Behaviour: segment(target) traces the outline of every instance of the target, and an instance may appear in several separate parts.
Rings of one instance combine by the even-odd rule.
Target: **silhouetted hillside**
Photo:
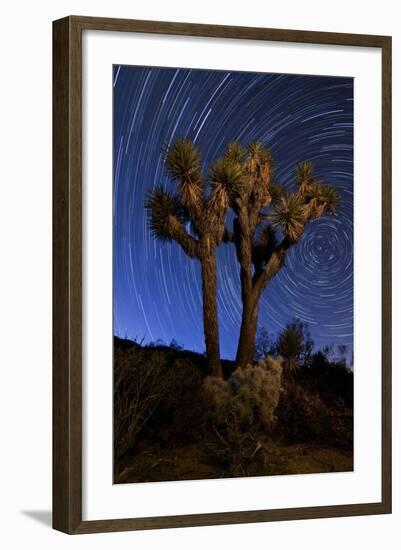
[[[118,349],[123,351],[127,351],[131,349],[141,349],[148,352],[150,356],[156,351],[165,354],[167,362],[171,361],[173,363],[177,360],[187,360],[192,364],[197,366],[202,374],[206,377],[207,371],[207,363],[205,355],[200,354],[195,352],[171,346],[166,344],[154,343],[142,346],[136,342],[128,339],[122,339],[114,335],[114,350]],[[229,378],[235,367],[234,361],[221,359],[224,378]]]

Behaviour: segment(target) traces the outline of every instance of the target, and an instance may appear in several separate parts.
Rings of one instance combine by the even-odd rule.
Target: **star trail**
[[[274,335],[295,317],[307,322],[316,347],[345,344],[352,350],[353,332],[353,80],[349,78],[127,66],[113,66],[114,158],[114,334],[148,343],[161,339],[168,344],[174,339],[188,349],[204,353],[200,270],[198,262],[187,257],[177,243],[162,243],[153,238],[148,228],[144,204],[149,192],[160,184],[171,189],[172,185],[165,171],[163,153],[176,136],[190,137],[201,150],[204,170],[223,153],[227,142],[237,140],[244,145],[256,138],[270,149],[275,163],[275,179],[290,190],[295,190],[294,169],[301,160],[313,160],[316,178],[335,187],[342,197],[336,215],[313,221],[307,226],[300,243],[289,250],[285,266],[266,289],[261,300],[258,327],[264,327]],[[242,311],[238,265],[232,245],[222,244],[218,250],[218,300],[221,353],[223,358],[234,359]]]

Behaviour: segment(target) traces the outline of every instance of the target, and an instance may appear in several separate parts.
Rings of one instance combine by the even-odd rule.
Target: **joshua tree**
[[[263,291],[284,265],[288,249],[300,241],[306,224],[327,212],[334,214],[339,198],[334,188],[315,180],[311,162],[303,162],[298,165],[296,171],[297,192],[290,192],[272,181],[273,167],[272,159],[269,150],[254,140],[245,150],[237,141],[228,145],[225,155],[217,163],[220,168],[220,180],[224,180],[230,205],[235,215],[232,231],[224,229],[224,240],[235,243],[237,256],[240,266],[241,290],[243,307],[241,327],[237,351],[236,362],[238,366],[244,366],[253,361],[259,302]]]
[[[225,229],[224,222],[225,215],[229,207],[227,184],[236,180],[235,169],[241,177],[240,169],[235,166],[226,166],[226,161],[217,161],[211,168],[207,178],[202,175],[200,153],[190,139],[177,139],[167,151],[166,164],[169,175],[176,184],[176,192],[171,192],[158,186],[151,194],[146,205],[149,215],[149,225],[154,236],[163,241],[176,241],[188,256],[199,260],[201,267],[202,282],[204,330],[207,360],[210,374],[222,378],[222,372],[220,360],[216,292],[217,288],[216,259],[216,248],[222,241]]]

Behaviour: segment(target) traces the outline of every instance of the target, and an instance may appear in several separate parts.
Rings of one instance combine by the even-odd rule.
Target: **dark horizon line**
[[[133,343],[138,345],[141,347],[151,347],[152,345],[161,347],[165,347],[173,349],[172,343],[174,340],[179,351],[190,352],[202,356],[206,356],[206,351],[198,351],[194,349],[190,349],[185,347],[183,343],[174,338],[168,343],[161,339],[154,340],[145,342],[145,337],[141,340],[127,336],[123,336],[113,333],[113,338],[117,338],[124,341]],[[347,351],[344,357],[347,365],[352,366],[351,359],[354,350],[347,345]],[[315,349],[315,347],[312,348],[312,353],[322,352],[325,346],[329,347],[333,347],[333,350],[342,344],[334,344],[326,344]],[[229,358],[221,357],[221,361],[227,361],[234,362],[236,358]]]

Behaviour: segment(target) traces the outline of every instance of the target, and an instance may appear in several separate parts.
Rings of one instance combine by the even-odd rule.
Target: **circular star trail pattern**
[[[290,190],[295,190],[294,172],[296,164],[304,159],[314,161],[316,178],[336,187],[342,198],[336,216],[326,216],[309,224],[300,243],[289,250],[285,266],[265,290],[260,303],[259,324],[275,335],[292,319],[297,318],[307,322],[316,347],[345,344],[351,349],[353,334],[353,80],[349,78],[124,66],[115,66],[113,70],[114,109],[114,331],[116,335],[148,342],[160,340],[169,343],[174,339],[188,349],[204,353],[200,269],[197,261],[187,257],[176,243],[163,243],[155,239],[149,231],[144,204],[149,193],[157,185],[173,188],[163,164],[163,153],[176,136],[190,137],[201,150],[204,170],[223,152],[228,141],[240,140],[244,145],[256,138],[270,148],[275,164],[275,178]],[[242,308],[240,296],[239,269],[232,244],[222,244],[218,250],[218,304],[221,353],[224,358],[235,358]]]

